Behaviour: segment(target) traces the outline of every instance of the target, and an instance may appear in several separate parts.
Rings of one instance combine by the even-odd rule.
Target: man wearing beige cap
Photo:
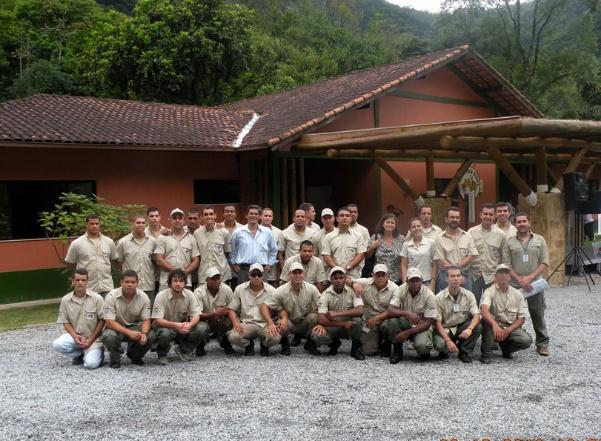
[[[301,242],[299,254],[293,256],[286,260],[280,278],[284,282],[288,282],[288,274],[290,271],[291,265],[295,263],[300,263],[303,268],[304,277],[304,281],[315,285],[319,292],[323,292],[327,283],[327,278],[325,272],[323,261],[314,255],[314,245],[310,240]]]
[[[290,343],[287,335],[292,334],[299,338],[307,338],[305,349],[310,352],[314,351],[314,344],[309,337],[312,329],[317,323],[317,304],[320,294],[315,286],[304,281],[304,269],[302,263],[295,262],[290,265],[288,276],[290,281],[276,289],[275,293],[261,305],[261,312],[268,325],[270,335],[281,334],[282,355],[290,355]],[[277,326],[272,319],[272,312],[278,313],[278,321]]]
[[[228,355],[235,353],[226,335],[228,331],[232,328],[231,323],[228,317],[228,305],[233,297],[233,293],[230,287],[222,281],[221,270],[217,267],[209,267],[204,273],[205,279],[194,292],[196,298],[201,309],[200,320],[207,323],[206,333],[204,331],[201,341],[196,349],[196,356],[202,356],[206,355],[205,346],[208,342],[211,334],[215,335],[220,345]]]
[[[387,266],[383,264],[376,264],[373,269],[373,277],[369,278],[362,278],[354,280],[351,285],[356,292],[361,295],[364,303],[364,310],[363,319],[364,325],[361,339],[363,349],[366,355],[376,355],[379,351],[382,356],[390,357],[391,343],[388,337],[390,333],[387,326],[390,322],[386,320],[387,316],[387,308],[390,303],[392,297],[399,288],[397,284],[389,280]]]
[[[330,280],[332,284],[321,294],[318,304],[318,320],[319,324],[314,327],[311,336],[317,348],[322,345],[331,346],[328,355],[336,355],[341,344],[341,339],[352,339],[351,356],[358,360],[365,360],[365,355],[361,347],[363,304],[362,300],[351,287],[346,286],[346,272],[341,266],[335,266],[330,272]],[[311,354],[318,355],[317,349]]]
[[[161,235],[157,240],[154,253],[157,264],[161,269],[159,292],[169,288],[167,283],[170,272],[179,269],[185,272],[186,276],[186,286],[189,290],[192,286],[192,282],[190,274],[198,268],[199,264],[199,254],[197,242],[193,235],[184,229],[184,213],[180,208],[176,208],[171,211],[170,217],[171,231],[170,235]]]
[[[232,324],[233,329],[227,333],[230,344],[245,348],[244,356],[254,356],[254,338],[260,338],[260,356],[270,356],[269,348],[280,343],[281,337],[279,333],[273,335],[269,333],[267,322],[261,313],[261,305],[268,300],[275,293],[275,288],[263,281],[264,270],[263,265],[256,263],[249,266],[248,274],[249,281],[241,284],[236,287],[231,301],[228,305],[228,316]]]
[[[390,333],[389,338],[393,345],[393,350],[390,356],[390,363],[395,364],[403,359],[403,343],[409,339],[412,343],[421,360],[428,360],[433,346],[433,337],[431,328],[438,315],[435,296],[426,286],[422,285],[423,277],[421,272],[417,267],[408,268],[407,277],[407,282],[400,286],[392,298],[388,307],[387,316],[390,320],[388,327]]]
[[[532,339],[523,328],[528,308],[522,293],[508,284],[511,277],[510,268],[504,264],[499,264],[496,269],[495,278],[495,284],[485,290],[481,300],[480,309],[482,317],[483,330],[482,334],[481,355],[480,361],[485,364],[490,364],[494,342],[498,342],[501,349],[503,358],[512,359],[515,351],[526,349],[532,345]]]
[[[465,363],[472,363],[471,354],[482,331],[479,309],[474,294],[461,287],[463,279],[460,268],[453,266],[447,268],[447,276],[448,286],[436,295],[436,303],[438,311],[438,316],[435,323],[436,332],[434,336],[434,347],[439,353],[439,359],[449,359],[448,353],[458,353],[459,360]]]
[[[329,269],[325,263],[323,256],[321,256],[320,252],[323,248],[323,241],[326,235],[332,232],[336,229],[335,224],[335,218],[333,210],[329,208],[324,208],[321,213],[321,218],[323,226],[318,233],[319,249],[314,251],[318,251],[315,255],[322,260],[325,268]]]

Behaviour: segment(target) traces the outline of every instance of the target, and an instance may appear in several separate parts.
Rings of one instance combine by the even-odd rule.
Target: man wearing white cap
[[[290,265],[288,276],[289,281],[278,288],[272,296],[264,302],[261,308],[262,315],[267,322],[270,335],[281,334],[282,355],[290,355],[290,343],[287,336],[291,333],[300,338],[307,338],[305,349],[310,352],[315,350],[314,344],[309,337],[310,332],[317,323],[317,304],[320,294],[315,286],[304,281],[304,269],[302,263],[295,262]],[[272,318],[272,311],[278,313],[278,324],[276,325]]]
[[[237,286],[235,290],[231,301],[228,305],[228,316],[232,324],[233,329],[227,334],[230,344],[245,348],[245,356],[254,356],[254,338],[260,338],[260,354],[265,357],[270,355],[269,348],[280,343],[281,334],[270,335],[267,323],[261,313],[261,305],[268,300],[275,293],[275,288],[263,281],[264,270],[263,265],[255,263],[250,266],[248,273],[249,281]]]
[[[481,301],[480,310],[482,317],[483,330],[482,334],[481,355],[480,361],[485,364],[489,364],[495,340],[499,344],[504,358],[513,359],[513,352],[529,348],[532,343],[532,338],[523,328],[528,310],[527,304],[521,293],[509,284],[511,278],[510,269],[506,264],[499,264],[496,269],[495,278],[495,284],[484,291]]]
[[[390,363],[395,364],[403,359],[403,350],[402,346],[405,341],[411,340],[416,351],[422,360],[429,359],[433,344],[433,337],[431,328],[438,315],[435,296],[426,286],[422,285],[423,277],[421,272],[417,267],[408,268],[407,277],[407,282],[400,286],[392,298],[388,307],[387,317],[391,319],[388,325],[390,332],[389,338],[394,346],[390,358]]]
[[[319,231],[318,237],[319,245],[319,250],[323,250],[323,241],[326,235],[332,232],[336,229],[335,224],[335,218],[333,210],[329,208],[324,208],[321,212],[321,218],[323,226]],[[320,254],[314,254],[321,259],[324,264],[324,267],[328,268],[323,258]]]
[[[310,241],[302,241],[300,247],[300,253],[286,260],[280,279],[284,282],[288,282],[288,274],[290,271],[291,265],[295,263],[300,263],[303,268],[304,277],[304,281],[315,285],[319,292],[323,292],[327,283],[327,278],[325,274],[324,264],[318,257],[314,256],[314,244]]]
[[[439,359],[449,359],[448,352],[458,353],[458,358],[465,363],[472,363],[471,354],[482,331],[479,309],[474,294],[461,286],[463,279],[460,268],[452,266],[447,269],[448,287],[436,295],[436,301],[438,312],[438,317],[435,324],[436,330],[434,337],[434,347],[439,353]]]
[[[192,283],[190,274],[198,268],[199,264],[199,252],[196,240],[192,234],[184,230],[184,213],[180,208],[176,208],[171,211],[170,217],[171,229],[171,234],[167,235],[161,235],[157,240],[154,253],[156,262],[161,269],[159,292],[168,288],[168,275],[177,268],[185,272],[187,277],[186,282],[187,289],[191,289]]]
[[[235,353],[226,335],[227,332],[232,328],[230,320],[228,318],[228,309],[227,305],[231,302],[233,295],[231,288],[227,284],[222,283],[221,270],[216,267],[210,267],[204,272],[205,278],[204,282],[193,292],[201,309],[200,320],[206,322],[208,326],[203,334],[202,341],[196,349],[196,356],[205,356],[205,346],[208,342],[211,334],[215,335],[226,354],[231,354]]]
[[[390,349],[389,331],[387,326],[390,322],[386,320],[387,316],[387,308],[390,303],[392,297],[399,288],[397,284],[389,280],[387,266],[383,264],[376,264],[373,269],[373,277],[369,278],[362,278],[354,280],[351,285],[360,296],[361,294],[364,304],[364,312],[363,317],[364,327],[364,331],[361,338],[363,349],[366,355],[375,355],[379,351],[382,356],[390,357]]]
[[[324,345],[331,346],[328,355],[336,355],[341,343],[340,339],[344,338],[352,340],[351,356],[358,360],[365,360],[365,355],[361,347],[362,322],[363,310],[363,301],[352,288],[346,285],[346,273],[342,267],[336,266],[330,272],[330,280],[333,284],[321,294],[318,304],[318,324],[313,329],[311,337],[317,347]],[[320,353],[315,349],[314,356]]]

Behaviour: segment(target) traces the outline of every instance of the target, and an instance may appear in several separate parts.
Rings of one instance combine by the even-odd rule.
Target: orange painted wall
[[[238,164],[234,155],[222,153],[124,151],[114,150],[87,150],[28,148],[17,149],[3,148],[3,156],[12,160],[0,162],[0,180],[96,180],[97,194],[111,204],[135,203],[159,207],[163,217],[163,224],[168,225],[167,217],[171,209],[175,207],[186,209],[194,206],[193,183],[194,179],[239,179]],[[57,259],[48,241],[20,241],[0,241],[0,256],[12,256],[8,259],[0,258],[0,272],[57,267]]]

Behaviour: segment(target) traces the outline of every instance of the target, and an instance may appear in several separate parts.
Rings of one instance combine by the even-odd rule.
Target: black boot
[[[285,356],[287,356],[291,355],[290,345],[291,347],[291,345],[288,339],[288,336],[283,336],[281,340],[281,354]]]
[[[363,352],[361,342],[358,340],[353,340],[352,343],[351,352],[351,356],[357,360],[365,360],[365,353]]]
[[[254,356],[255,353],[254,348],[254,340],[250,340],[250,342],[248,346],[246,346],[244,354],[246,356]]]
[[[294,334],[294,337],[291,343],[290,342],[290,346],[295,347],[299,346],[301,343],[302,338],[300,334]]]
[[[340,339],[334,339],[331,344],[330,347],[330,349],[327,354],[329,356],[334,356],[336,355],[341,344],[341,343]]]
[[[270,355],[270,351],[268,346],[264,345],[263,342],[260,342],[260,355],[264,357],[268,356]]]
[[[392,364],[396,364],[403,360],[403,344],[401,343],[394,343],[392,346],[392,352],[389,360],[391,365]]]
[[[225,354],[229,355],[234,354],[235,354],[235,351],[231,345],[231,344],[226,336],[224,336],[220,342],[220,346],[224,349]]]
[[[381,357],[390,357],[391,353],[391,344],[389,340],[388,339],[384,339],[380,341],[380,348],[379,353]]]
[[[195,354],[197,357],[201,357],[206,355],[205,349],[205,345],[204,343],[200,343],[196,349]]]
[[[308,338],[304,346],[304,350],[310,354],[315,356],[320,354],[318,350],[314,341],[310,338]]]

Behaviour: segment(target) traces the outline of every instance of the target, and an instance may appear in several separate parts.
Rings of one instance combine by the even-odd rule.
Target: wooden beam
[[[582,148],[577,154],[572,157],[566,168],[555,184],[555,189],[562,191],[564,190],[564,180],[563,176],[566,174],[571,173],[577,170],[588,151],[590,147],[587,146]]]
[[[594,163],[590,164],[585,173],[585,180],[587,180],[588,181],[591,177],[598,163],[599,162],[592,162]]]
[[[496,147],[489,146],[487,150],[489,154],[495,161],[500,170],[505,174],[508,179],[516,188],[523,196],[528,196],[532,191],[529,186],[516,171],[506,158],[502,154]]]
[[[380,157],[376,157],[375,160],[382,170],[384,170],[389,176],[401,189],[404,193],[410,197],[414,201],[418,199],[419,195],[416,194],[406,182],[385,160]]]
[[[555,183],[556,183],[558,179],[554,172],[550,166],[548,162],[546,164],[547,173],[550,178],[551,176],[552,181]]]
[[[545,147],[538,147],[536,151],[536,176],[537,192],[548,192],[549,188],[548,183],[547,169],[546,158],[546,151]]]
[[[453,177],[441,195],[442,196],[450,197],[454,193],[458,186],[459,182],[469,167],[472,165],[473,161],[472,159],[466,159],[461,165],[458,169]]]
[[[434,159],[431,154],[426,156],[426,163],[425,161],[426,169],[426,184],[427,194],[426,192],[427,197],[432,197],[436,196],[434,176]]]

